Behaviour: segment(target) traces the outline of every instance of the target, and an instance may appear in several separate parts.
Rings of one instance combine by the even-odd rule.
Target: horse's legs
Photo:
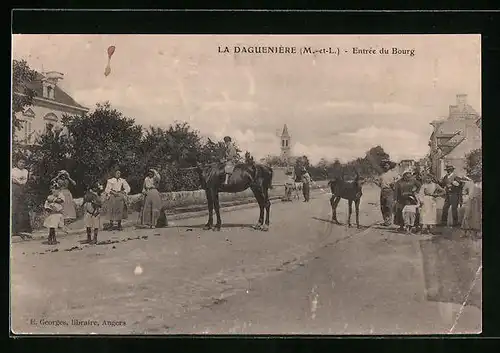
[[[264,220],[264,197],[260,188],[261,187],[251,187],[252,191],[259,205],[260,211],[259,219],[257,224],[253,227],[256,229],[260,229],[263,224]]]
[[[216,217],[217,218],[217,222],[215,228],[215,230],[220,231],[221,227],[220,205],[219,200],[219,195],[217,191],[214,191],[213,199]]]
[[[330,200],[331,205],[332,209],[332,222],[334,222],[338,224],[340,224],[337,219],[336,213],[336,209],[341,198],[337,196],[332,196]]]
[[[359,198],[354,201],[355,203],[356,220],[357,228],[360,228],[359,219],[359,212],[360,200]]]
[[[351,225],[352,206],[353,200],[349,199],[348,200],[348,227],[352,226]]]
[[[268,188],[266,187],[263,188],[264,201],[264,205],[266,213],[265,218],[265,228],[262,230],[267,230],[269,226],[270,222],[270,213],[271,203],[269,199]]]
[[[207,201],[209,216],[208,221],[204,228],[206,230],[208,230],[212,228],[213,224],[213,202],[212,191],[209,189],[205,189]]]

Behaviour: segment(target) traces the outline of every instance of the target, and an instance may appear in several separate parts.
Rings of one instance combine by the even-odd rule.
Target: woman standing
[[[154,169],[150,169],[145,179],[143,184],[143,188],[142,192],[144,196],[144,201],[141,214],[141,219],[140,223],[144,226],[148,226],[151,228],[155,228],[160,215],[161,205],[161,200],[160,195],[158,190],[159,184],[161,178],[159,173]]]
[[[462,228],[467,234],[471,234],[473,236],[481,236],[482,222],[482,179],[481,172],[475,172],[470,175],[470,177],[474,183],[474,184],[470,191],[469,198],[466,203],[464,217],[462,223]]]
[[[126,199],[131,190],[129,185],[125,179],[121,178],[121,174],[120,170],[116,170],[115,175],[113,178],[108,179],[104,193],[108,201],[110,224],[111,229],[116,229],[120,231],[122,230],[122,220],[127,217],[125,216],[126,208]],[[115,221],[117,223],[115,227],[113,227]]]
[[[66,170],[62,170],[58,172],[55,178],[53,178],[52,182],[57,184],[61,192],[64,196],[63,213],[65,224],[68,224],[76,219],[76,210],[73,199],[72,195],[69,189],[69,185],[71,184],[75,187],[76,183],[70,176]]]
[[[426,233],[430,232],[431,228],[437,225],[437,207],[436,198],[445,195],[445,190],[438,185],[439,184],[434,183],[431,176],[427,174],[423,174],[422,179],[423,184],[419,193],[419,198],[421,202],[420,213],[420,223],[422,226],[422,233]]]
[[[20,158],[17,162],[17,166],[12,169],[12,223],[12,234],[20,236],[23,240],[26,237],[31,237],[32,229],[28,205],[27,203],[25,189],[28,178],[28,171],[25,167],[25,160]]]

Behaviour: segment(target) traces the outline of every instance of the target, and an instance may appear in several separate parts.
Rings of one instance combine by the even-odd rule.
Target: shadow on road
[[[347,223],[336,223],[330,220],[325,219],[316,217],[312,217],[312,219],[319,221],[328,223],[334,225],[343,226],[347,226]],[[361,225],[360,225],[358,229],[366,229],[370,227],[371,226]],[[351,228],[356,228],[356,226],[353,222],[353,224],[351,224]]]
[[[427,296],[427,300],[432,301],[454,303],[462,305],[472,305],[480,309],[482,308],[482,275],[481,271],[482,267],[482,246],[481,241],[457,236],[452,237],[446,236],[441,236],[426,240],[420,241],[420,247],[422,258]]]
[[[222,224],[221,228],[244,228],[253,229],[254,224],[250,224],[230,223],[226,223]],[[197,224],[199,225],[182,225],[176,226],[178,225],[172,226],[174,225],[166,227],[167,228],[178,228],[197,229],[201,229],[206,225],[202,224]]]

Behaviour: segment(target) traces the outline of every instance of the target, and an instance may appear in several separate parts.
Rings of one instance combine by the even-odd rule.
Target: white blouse
[[[105,193],[108,194],[112,191],[119,192],[124,191],[127,195],[130,191],[130,187],[126,180],[122,178],[111,178],[107,180],[107,184],[105,189]]]
[[[26,169],[20,169],[16,167],[15,166],[12,170],[12,182],[19,185],[24,185],[27,183],[28,177],[28,170]]]

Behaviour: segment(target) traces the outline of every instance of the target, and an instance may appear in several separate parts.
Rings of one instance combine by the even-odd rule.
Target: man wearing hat
[[[306,168],[304,166],[301,171],[302,171],[302,175],[301,177],[303,185],[303,190],[304,202],[309,202],[310,196],[310,185],[312,181],[310,174],[308,173]]]
[[[441,225],[446,226],[448,218],[448,211],[451,205],[452,212],[453,224],[454,228],[459,225],[458,218],[458,206],[461,200],[463,183],[460,177],[457,176],[454,171],[455,167],[449,164],[445,168],[446,174],[443,178],[440,184],[446,191],[445,200],[443,207],[441,221]]]
[[[224,184],[228,184],[229,179],[234,169],[235,163],[238,155],[236,149],[233,144],[232,141],[231,137],[225,135],[224,140],[226,149],[225,150],[225,157],[223,161],[225,164],[225,180]]]
[[[381,211],[383,219],[383,225],[387,226],[391,225],[393,221],[394,201],[394,187],[396,182],[399,178],[399,175],[394,168],[396,163],[392,163],[389,159],[385,159],[381,161],[381,167],[383,172],[380,176],[378,182],[380,189],[381,187],[380,199],[380,203]]]

